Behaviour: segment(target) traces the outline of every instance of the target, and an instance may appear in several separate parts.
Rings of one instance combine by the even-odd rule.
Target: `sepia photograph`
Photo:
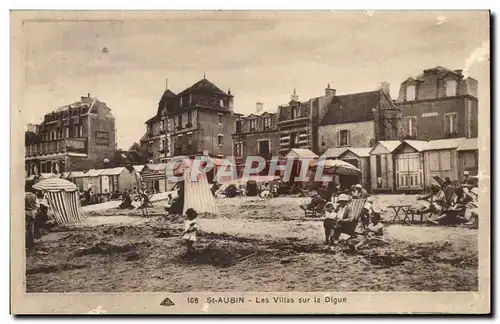
[[[490,11],[324,11],[11,11],[11,312],[16,314],[155,313],[254,313],[490,313]]]

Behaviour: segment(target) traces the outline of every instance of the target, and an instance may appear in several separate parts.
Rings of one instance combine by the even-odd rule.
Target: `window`
[[[188,139],[188,145],[192,145],[192,136],[193,138],[192,133],[188,133],[187,135]]]
[[[291,119],[295,119],[299,117],[299,107],[295,106],[293,107],[291,107]]]
[[[256,129],[256,119],[250,119],[249,124],[250,122],[250,131],[255,131]]]
[[[218,124],[222,124],[223,120],[223,115],[222,114],[218,114]]]
[[[236,157],[242,157],[243,155],[243,144],[242,142],[238,142],[234,144],[234,153]]]
[[[70,136],[70,132],[68,131],[70,131],[69,127],[67,127],[63,130],[65,130],[65,138],[69,138]]]
[[[416,87],[414,85],[410,85],[406,87],[406,101],[411,101],[415,100],[416,94]]]
[[[189,103],[192,103],[192,96],[193,95],[189,94]]]
[[[340,130],[337,134],[337,139],[338,147],[347,146],[351,145],[350,144],[350,131],[348,130]]]
[[[291,132],[290,135],[290,148],[294,148],[298,145],[299,139],[299,134],[296,132]]]
[[[270,140],[259,140],[258,143],[258,150],[259,154],[269,154],[270,152]]]
[[[165,139],[162,139],[160,143],[160,151],[166,150],[165,149]]]
[[[447,81],[446,82],[446,96],[456,96],[457,88],[457,82],[454,80],[449,80]]]
[[[236,132],[239,133],[242,131],[241,125],[242,126],[241,120],[237,120],[236,123]]]
[[[187,123],[191,125],[192,125],[192,113],[193,112],[189,111],[187,113]]]
[[[218,136],[218,146],[222,146],[223,144],[223,136],[224,135],[220,134]]]
[[[416,136],[417,118],[413,116],[409,117],[405,117],[405,121],[407,130],[407,136],[413,137]]]
[[[224,107],[224,100],[220,99],[222,100],[219,101],[220,107]]]
[[[445,114],[445,129],[447,134],[451,134],[456,133],[458,132],[457,115],[457,113],[451,113],[449,114]]]
[[[77,128],[77,137],[83,137],[83,126],[81,125],[80,124]]]
[[[183,123],[182,118],[182,114],[181,114],[179,115],[178,116],[178,128],[182,128],[183,124],[181,123]]]
[[[176,149],[180,150],[181,148],[181,146],[182,134],[181,134],[177,136],[176,143],[175,142]]]
[[[263,119],[264,129],[266,130],[271,128],[271,119],[270,117],[266,117]]]
[[[180,106],[184,105],[183,104],[183,97],[181,97],[180,100]]]

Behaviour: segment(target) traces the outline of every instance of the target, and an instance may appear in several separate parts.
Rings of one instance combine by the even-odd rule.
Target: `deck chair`
[[[356,230],[358,226],[361,215],[367,199],[352,199],[349,203],[350,207],[351,205],[353,216],[353,220],[348,224],[349,225],[344,227],[344,231],[341,233],[349,235],[349,238],[344,241],[348,241],[352,239],[357,237],[359,235],[363,235],[363,233],[361,232],[357,232]]]

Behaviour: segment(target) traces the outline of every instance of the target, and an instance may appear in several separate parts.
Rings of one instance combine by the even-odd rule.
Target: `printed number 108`
[[[197,304],[199,301],[200,300],[196,297],[191,297],[187,298],[188,303],[195,304]]]

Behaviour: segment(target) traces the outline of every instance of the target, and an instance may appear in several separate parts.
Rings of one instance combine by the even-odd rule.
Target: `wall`
[[[446,134],[445,123],[445,113],[457,113],[458,131],[458,137],[468,137],[468,127],[466,123],[467,110],[465,106],[470,105],[471,135],[473,137],[477,136],[477,100],[470,97],[454,97],[436,100],[415,102],[399,103],[398,105],[402,110],[402,117],[417,116],[417,130],[416,139],[421,140],[432,140],[445,138]],[[404,122],[403,130],[400,139],[408,133]],[[436,116],[422,117],[422,114],[428,114],[430,113],[438,114]]]
[[[320,154],[324,153],[327,149],[337,147],[337,132],[341,130],[350,130],[351,147],[370,147],[370,140],[375,139],[375,125],[374,121],[366,121],[364,122],[360,122],[341,124],[319,126],[318,136],[319,150]]]
[[[96,169],[105,167],[103,161],[106,158],[111,159],[116,149],[115,128],[115,120],[109,109],[101,102],[96,102],[97,108],[97,115],[90,115],[90,131],[88,141],[88,158],[92,163],[92,167]],[[107,145],[103,145],[97,144],[96,133],[97,131],[106,132],[108,135]]]
[[[218,123],[218,115],[216,111],[208,110],[200,110],[198,113],[198,128],[199,130],[197,140],[198,151],[201,152],[205,150],[213,154],[219,155],[230,156],[233,154],[233,146],[232,135],[235,131],[235,127],[236,115],[231,115],[227,113],[223,115],[222,125]],[[217,145],[218,137],[217,139],[218,134],[223,134],[223,143],[221,146]]]
[[[233,142],[243,142],[243,153],[242,162],[245,163],[247,156],[254,156],[258,155],[258,140],[270,139],[270,154],[273,156],[277,155],[279,150],[279,140],[277,131],[272,132],[265,132],[249,134],[245,134],[244,136],[234,137]]]

